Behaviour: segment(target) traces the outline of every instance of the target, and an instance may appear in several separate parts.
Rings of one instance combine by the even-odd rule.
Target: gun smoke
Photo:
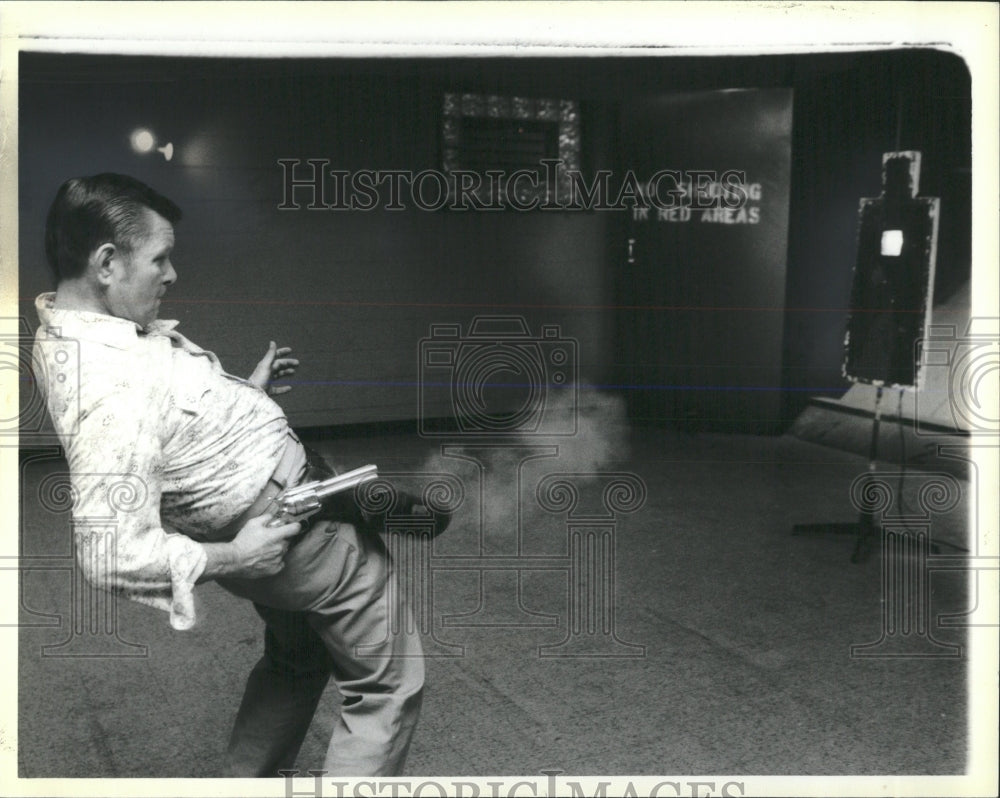
[[[516,554],[519,528],[543,512],[534,493],[539,481],[551,473],[572,474],[575,484],[582,486],[580,504],[598,505],[601,489],[596,480],[602,474],[621,470],[628,457],[628,427],[624,401],[621,397],[595,392],[581,393],[578,401],[574,390],[547,396],[546,417],[557,430],[576,429],[571,434],[548,435],[543,432],[512,432],[487,440],[464,438],[457,432],[455,442],[445,443],[422,464],[420,471],[425,474],[452,474],[460,479],[465,497],[453,516],[451,535],[462,529],[481,529],[484,554]],[[590,483],[595,496],[584,496]]]

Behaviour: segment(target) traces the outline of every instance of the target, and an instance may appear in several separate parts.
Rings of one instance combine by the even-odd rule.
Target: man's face
[[[130,320],[144,327],[157,318],[161,298],[177,276],[171,263],[170,256],[174,243],[173,227],[167,220],[150,209],[145,209],[145,231],[133,241],[131,253],[118,249],[112,267],[112,279],[106,295],[108,309],[112,315]]]

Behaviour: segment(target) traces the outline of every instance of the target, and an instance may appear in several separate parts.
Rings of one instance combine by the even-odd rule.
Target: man
[[[170,257],[181,209],[149,187],[125,175],[105,174],[70,180],[59,189],[46,220],[46,252],[57,290],[36,300],[41,323],[35,345],[36,372],[69,463],[75,497],[73,523],[79,564],[88,582],[168,612],[173,627],[187,629],[196,621],[195,584],[210,580],[251,601],[265,622],[265,653],[251,673],[228,747],[226,776],[268,776],[291,767],[331,673],[345,700],[322,767],[332,775],[399,775],[420,710],[423,675],[422,652],[411,622],[390,634],[388,615],[410,609],[389,604],[398,591],[385,590],[389,564],[379,537],[338,519],[270,525],[269,502],[284,487],[331,474],[325,464],[303,448],[270,395],[283,392],[270,382],[293,373],[297,362],[273,344],[247,381],[225,373],[216,357],[178,334],[175,322],[157,320],[161,298],[177,277]],[[112,535],[88,533],[88,519],[109,517],[115,521]],[[131,504],[119,500],[122,483],[131,488]]]

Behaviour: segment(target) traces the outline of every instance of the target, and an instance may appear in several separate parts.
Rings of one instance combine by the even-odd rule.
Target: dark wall
[[[45,210],[58,185],[68,176],[109,170],[131,173],[176,200],[185,211],[174,260],[180,276],[160,314],[181,319],[186,335],[218,353],[230,371],[246,374],[272,337],[292,347],[303,363],[298,387],[283,400],[295,424],[316,425],[415,418],[418,413],[419,343],[435,324],[456,323],[466,329],[477,314],[522,314],[532,334],[548,323],[578,342],[580,379],[606,383],[610,343],[604,218],[602,214],[424,211],[407,202],[408,210],[357,212],[308,209],[309,194],[297,190],[298,210],[279,210],[285,188],[282,159],[329,158],[336,169],[440,169],[441,93],[462,81],[372,65],[219,62],[211,65],[143,60],[131,71],[125,63],[80,61],[81,70],[56,59],[42,59],[39,71],[26,57],[21,81],[21,297],[26,301],[48,286],[41,246]],[[174,159],[132,153],[126,141],[130,130],[145,125],[174,144]],[[587,130],[590,158],[600,157],[606,138],[599,113]],[[448,406],[423,410],[446,415]]]
[[[938,51],[905,51],[890,53],[749,57],[605,59],[251,60],[140,58],[24,54],[20,66],[20,291],[23,312],[35,323],[30,300],[49,285],[41,249],[43,215],[56,188],[67,176],[110,170],[132,173],[173,197],[185,208],[176,259],[180,279],[161,312],[181,319],[188,335],[218,353],[233,372],[246,373],[271,336],[293,346],[303,359],[302,382],[285,401],[295,424],[319,424],[413,418],[417,413],[418,344],[433,323],[467,323],[478,313],[524,314],[533,329],[552,322],[579,342],[582,381],[601,384],[615,381],[614,297],[621,264],[625,214],[556,212],[279,211],[283,181],[277,158],[329,158],[342,169],[433,168],[440,166],[439,111],[443,91],[468,91],[577,99],[583,110],[584,167],[615,167],[624,144],[619,138],[618,110],[626,99],[705,89],[790,86],[794,92],[791,197],[786,293],[785,340],[781,362],[785,417],[790,419],[810,395],[846,390],[840,375],[841,347],[854,258],[857,201],[878,194],[881,153],[898,147],[924,150],[923,193],[942,197],[937,294],[942,299],[969,277],[969,81],[961,60]],[[175,160],[135,155],[126,144],[130,130],[146,125],[175,145]]]

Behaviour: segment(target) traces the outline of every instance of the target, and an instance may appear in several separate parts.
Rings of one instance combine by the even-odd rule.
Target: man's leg
[[[352,525],[340,524],[339,545],[349,548],[342,579],[328,595],[307,613],[307,618],[332,655],[334,680],[344,698],[339,719],[331,738],[323,767],[330,775],[400,776],[421,709],[424,674],[423,652],[410,609],[396,589],[385,548],[378,536],[358,531]]]
[[[218,580],[231,592],[272,608],[302,612],[331,657],[334,678],[344,698],[341,717],[333,734],[323,768],[331,775],[357,776],[400,775],[420,711],[424,672],[421,645],[410,610],[394,585],[385,548],[376,534],[357,531],[353,525],[318,522],[299,538],[286,555],[284,569],[274,576],[256,580]]]
[[[250,673],[228,746],[225,771],[229,777],[252,777],[279,776],[278,771],[291,769],[331,673],[332,663],[327,649],[308,623],[304,614],[278,610],[255,604],[256,610],[266,622],[264,654]]]

